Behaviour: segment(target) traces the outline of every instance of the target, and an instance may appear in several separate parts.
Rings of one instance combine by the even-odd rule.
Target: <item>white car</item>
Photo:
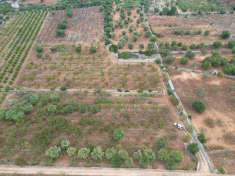
[[[184,130],[184,125],[178,123],[174,123],[174,125],[177,129]]]

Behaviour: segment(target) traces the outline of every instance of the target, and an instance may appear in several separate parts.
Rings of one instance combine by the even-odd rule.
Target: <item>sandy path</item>
[[[67,175],[88,176],[215,176],[218,174],[213,174],[200,172],[196,172],[176,171],[156,170],[152,169],[125,169],[103,168],[95,168],[73,167],[42,167],[38,166],[26,167],[10,166],[6,165],[2,165],[1,167],[0,165],[0,174],[9,174],[34,175],[38,174],[43,175]]]

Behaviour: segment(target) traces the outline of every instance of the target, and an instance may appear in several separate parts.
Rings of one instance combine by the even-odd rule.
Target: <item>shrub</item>
[[[155,152],[159,151],[161,149],[169,147],[168,146],[168,142],[166,138],[164,137],[162,138],[158,138],[156,142],[155,143]]]
[[[228,48],[232,49],[233,48],[235,47],[235,40],[230,40],[228,43]]]
[[[109,47],[109,49],[110,51],[116,53],[118,52],[118,46],[113,44]]]
[[[5,112],[5,120],[13,121],[16,122],[22,120],[25,116],[24,112],[23,111],[18,109],[19,108],[12,108],[8,110]]]
[[[0,120],[4,120],[5,118],[5,114],[6,110],[4,109],[0,109]]]
[[[233,64],[227,64],[223,69],[224,73],[230,75],[235,75],[235,65]]]
[[[131,51],[133,48],[133,44],[132,43],[128,43],[128,47]]]
[[[201,132],[198,136],[198,140],[203,144],[207,143],[206,142],[206,139],[205,134]]]
[[[232,48],[232,53],[235,54],[235,47]]]
[[[140,44],[139,47],[140,50],[143,50],[144,48],[144,44]]]
[[[192,104],[193,109],[197,112],[199,113],[203,113],[205,110],[205,106],[203,102],[199,101],[194,101]]]
[[[86,158],[87,160],[90,154],[90,149],[88,148],[82,148],[78,150],[78,158],[80,159],[84,159],[85,160]]]
[[[63,29],[57,29],[56,32],[56,36],[59,37],[64,37],[65,35],[65,30]]]
[[[76,148],[72,147],[68,147],[67,152],[68,156],[74,158],[76,156],[77,150]]]
[[[124,132],[120,129],[114,129],[113,134],[113,139],[117,141],[121,140],[121,138],[122,140],[124,136]]]
[[[223,31],[220,36],[221,36],[222,39],[226,39],[230,38],[231,33],[228,31]]]
[[[35,49],[36,51],[37,57],[41,58],[44,51],[43,47],[41,45],[37,45]]]
[[[211,66],[211,64],[209,60],[205,59],[202,63],[202,68],[206,70],[210,68]]]
[[[28,96],[27,96],[26,100],[27,98],[27,100],[30,104],[35,105],[39,102],[39,96],[36,94],[32,94]]]
[[[48,104],[47,111],[49,114],[53,114],[57,113],[57,106],[52,104],[50,104],[49,106]]]
[[[23,104],[19,107],[21,111],[22,110],[25,114],[31,113],[29,112],[32,112],[33,108],[32,104],[28,103],[25,103]]]
[[[89,48],[91,49],[89,50],[91,54],[93,54],[97,52],[97,47],[93,45]]]
[[[175,58],[171,55],[169,55],[164,58],[163,59],[163,63],[168,65],[172,64],[175,60]]]
[[[117,150],[116,149],[112,147],[113,148],[110,148],[106,149],[105,153],[105,157],[107,160],[111,160],[117,152]]]
[[[186,65],[188,62],[188,58],[184,57],[183,56],[180,60],[180,62],[182,65]]]
[[[46,155],[52,160],[54,160],[58,158],[59,158],[60,154],[61,154],[61,150],[60,147],[54,146],[52,147],[51,147],[46,151]]]
[[[81,44],[80,44],[76,46],[75,49],[76,53],[79,53],[77,54],[81,53],[82,49],[82,48]]]
[[[111,163],[113,167],[122,167],[120,166],[125,167],[127,163],[128,167],[129,167],[133,166],[130,164],[133,164],[133,162],[131,163],[130,159],[131,160],[133,160],[128,158],[130,158],[128,153],[127,151],[123,149],[119,149],[119,150],[116,151],[118,152],[115,152],[111,159]],[[129,159],[130,163],[128,161]]]
[[[57,26],[57,29],[65,30],[67,28],[67,24],[68,25],[66,20],[61,21]]]
[[[66,8],[66,14],[68,17],[72,17],[73,16],[73,12],[71,7],[67,7],[69,8]]]
[[[144,168],[148,166],[156,159],[156,155],[155,154],[152,150],[153,149],[145,148],[141,150],[138,150],[138,151],[134,153],[134,158],[138,160],[141,167],[145,167]]]
[[[104,152],[103,152],[101,147],[97,146],[99,147],[95,147],[92,151],[91,154],[91,158],[94,160],[102,160],[104,155]]]
[[[66,114],[72,113],[78,110],[79,104],[76,102],[72,101],[62,107],[61,112],[65,114]]]
[[[58,103],[60,100],[60,95],[55,93],[53,93],[49,95],[49,97],[50,101],[54,103]]]
[[[195,54],[190,50],[189,50],[185,53],[185,57],[190,58],[188,59],[193,59],[195,56]]]
[[[207,29],[204,33],[204,36],[208,36],[210,33]]]
[[[195,155],[199,152],[199,148],[197,143],[192,143],[187,146],[187,150],[194,155]]]
[[[218,167],[218,172],[221,174],[225,174],[226,173],[226,169],[225,171],[224,167],[220,167],[219,169]]]
[[[217,41],[213,42],[212,46],[214,49],[218,49],[222,47],[222,43],[220,41]]]
[[[63,139],[62,141],[61,139],[60,145],[61,149],[65,151],[69,148],[70,144],[69,140],[65,139]]]

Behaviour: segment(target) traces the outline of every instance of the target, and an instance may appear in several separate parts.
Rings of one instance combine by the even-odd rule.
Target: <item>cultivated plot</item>
[[[141,64],[127,65],[129,64],[122,65],[116,64],[112,62],[112,56],[105,50],[100,47],[97,51],[97,53],[92,54],[89,52],[89,48],[83,47],[81,53],[76,53],[74,46],[70,46],[58,45],[59,46],[48,47],[44,49],[44,55],[41,59],[37,57],[35,51],[32,51],[27,64],[20,76],[16,84],[20,86],[35,88],[58,88],[65,85],[68,88],[87,88],[94,89],[98,88],[111,89],[117,89],[121,88],[129,90],[155,90],[162,87],[162,83],[158,66],[154,64]],[[57,47],[56,51],[53,50]]]
[[[89,8],[73,9],[72,11],[72,15],[73,16],[69,17],[66,15],[66,11],[60,10],[62,11],[58,11],[52,12],[46,17],[44,26],[43,27],[42,32],[39,34],[38,41],[44,43],[48,44],[63,43],[69,43],[67,44],[76,43],[95,43],[102,42],[103,36],[103,17],[101,12],[100,11],[99,7],[91,7]],[[56,32],[58,25],[64,20],[68,21],[67,22],[67,27],[65,31],[65,36],[63,37],[56,36]]]
[[[8,162],[24,165],[47,164],[69,166],[94,166],[133,167],[140,167],[182,169],[192,169],[195,165],[185,151],[185,147],[183,141],[185,138],[185,133],[175,128],[172,123],[177,120],[176,112],[166,97],[125,96],[121,97],[114,97],[104,92],[99,91],[93,94],[82,92],[78,92],[74,94],[63,93],[21,94],[8,96],[9,98],[1,112],[5,111],[4,121],[0,123],[0,142],[1,146],[0,151],[0,157],[1,163]],[[168,154],[176,159],[164,159]],[[11,116],[12,112],[16,112]]]
[[[202,44],[211,44],[215,41],[221,40],[219,37],[222,31],[230,31],[233,37],[235,34],[235,20],[234,22],[235,15],[233,14],[219,15],[221,14],[212,14],[214,15],[191,16],[187,17],[179,16],[171,16],[173,17],[165,16],[150,16],[149,19],[152,28],[155,33],[157,33],[159,42],[164,42],[162,43],[168,42],[170,43],[174,41],[180,43],[187,45],[198,44],[204,43]]]

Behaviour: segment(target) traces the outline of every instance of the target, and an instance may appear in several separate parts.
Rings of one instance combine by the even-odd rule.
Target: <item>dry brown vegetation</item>
[[[235,143],[234,144],[235,115],[235,81],[223,78],[209,77],[204,77],[194,73],[188,73],[184,72],[182,73],[176,73],[172,76],[176,89],[184,104],[186,108],[192,115],[193,123],[199,131],[204,131],[208,140],[207,145],[210,154],[214,160],[216,166],[219,167],[223,166],[230,173],[234,173],[234,168],[233,166],[234,158],[229,155],[226,155],[226,153],[234,153]],[[195,100],[199,100],[203,101],[206,105],[206,110],[204,113],[200,114],[195,113],[192,108],[192,102]]]
[[[99,47],[97,53],[93,54],[89,54],[89,48],[83,46],[81,55],[75,52],[74,46],[69,46],[60,45],[56,46],[44,47],[44,54],[43,58],[38,58],[36,55],[34,50],[30,53],[29,59],[16,84],[22,86],[36,88],[57,88],[62,86],[66,86],[69,88],[95,88],[118,89],[118,88],[139,90],[146,89],[156,90],[157,88],[162,87],[158,65],[152,64],[137,64],[131,65],[127,64],[123,65],[115,64],[112,61],[111,55],[105,50]],[[54,47],[60,48],[60,51],[56,52],[52,52],[49,48]]]
[[[158,33],[158,40],[161,42],[171,42],[173,41],[180,42],[186,45],[197,44],[203,43],[206,44],[210,44],[220,39],[219,36],[222,31],[226,30],[230,31],[232,35],[235,35],[235,20],[234,22],[235,15],[233,14],[222,15],[216,14],[217,15],[197,16],[191,16],[187,17],[177,16],[150,16],[149,19],[152,28],[154,32]],[[201,35],[175,35],[175,31],[183,31],[188,32],[186,31],[194,32],[201,31]],[[209,35],[205,37],[204,32],[209,30]]]
[[[103,18],[102,14],[99,9],[99,7],[88,7],[90,8],[73,9],[73,15],[72,17],[68,17],[66,16],[66,12],[61,10],[49,13],[45,20],[43,28],[40,34],[39,35],[38,40],[43,43],[51,44],[60,43],[69,43],[67,44],[76,43],[89,43],[87,44],[102,42],[103,34]],[[56,30],[57,26],[62,20],[66,19],[68,23],[68,26],[65,32],[65,37],[56,37]]]

